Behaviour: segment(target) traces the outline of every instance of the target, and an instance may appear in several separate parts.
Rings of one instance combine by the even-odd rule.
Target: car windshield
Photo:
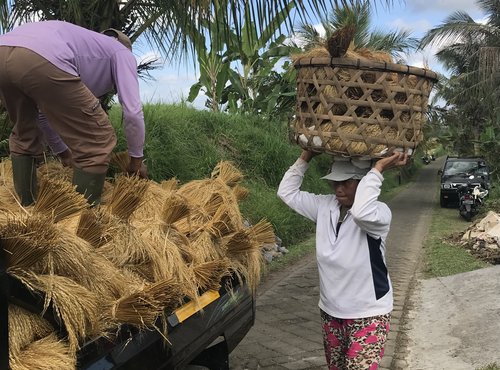
[[[482,175],[487,175],[487,168],[484,166],[479,166],[478,162],[467,161],[461,162],[463,161],[455,161],[451,162],[447,162],[445,166],[443,174],[446,176],[465,175],[473,174]]]

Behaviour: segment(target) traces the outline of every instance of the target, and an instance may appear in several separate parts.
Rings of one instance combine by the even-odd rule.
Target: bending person
[[[136,60],[131,51],[131,41],[122,32],[112,29],[99,33],[63,21],[43,21],[24,24],[5,34],[0,36],[0,96],[14,125],[9,140],[13,169],[14,185],[23,205],[30,205],[36,199],[36,177],[34,158],[41,153],[42,147],[37,122],[39,110],[47,117],[52,128],[70,149],[74,168],[73,182],[80,193],[84,194],[91,204],[99,203],[112,151],[116,144],[116,136],[113,128],[97,97],[116,90],[124,115],[124,129],[130,157],[128,172],[147,178],[147,170],[143,164],[145,128],[142,106],[140,99]]]

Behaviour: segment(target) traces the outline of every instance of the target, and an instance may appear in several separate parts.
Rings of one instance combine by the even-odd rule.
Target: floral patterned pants
[[[373,370],[378,369],[380,361],[383,355],[385,344],[389,330],[390,314],[358,319],[340,319],[330,316],[321,310],[324,344],[327,363],[329,370]]]

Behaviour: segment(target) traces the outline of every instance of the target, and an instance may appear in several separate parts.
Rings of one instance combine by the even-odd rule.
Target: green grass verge
[[[437,205],[433,214],[429,232],[424,242],[424,261],[423,268],[424,276],[430,278],[447,276],[478,269],[488,266],[488,264],[472,256],[463,248],[450,241],[450,236],[455,235],[466,229],[471,224],[460,218],[457,208],[441,208]]]
[[[476,370],[500,370],[500,365],[497,364],[497,363],[493,363],[491,364],[484,366],[486,367],[476,368]]]

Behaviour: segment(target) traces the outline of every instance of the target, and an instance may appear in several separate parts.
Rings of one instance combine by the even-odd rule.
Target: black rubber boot
[[[14,187],[20,199],[21,206],[29,206],[35,202],[37,193],[37,181],[36,172],[35,157],[24,155],[19,156],[11,155]]]
[[[80,169],[75,168],[73,173],[73,177],[72,182],[76,187],[76,191],[84,195],[90,205],[96,205],[100,203],[101,195],[102,193],[106,175],[106,173],[101,174],[97,174],[84,171]]]

